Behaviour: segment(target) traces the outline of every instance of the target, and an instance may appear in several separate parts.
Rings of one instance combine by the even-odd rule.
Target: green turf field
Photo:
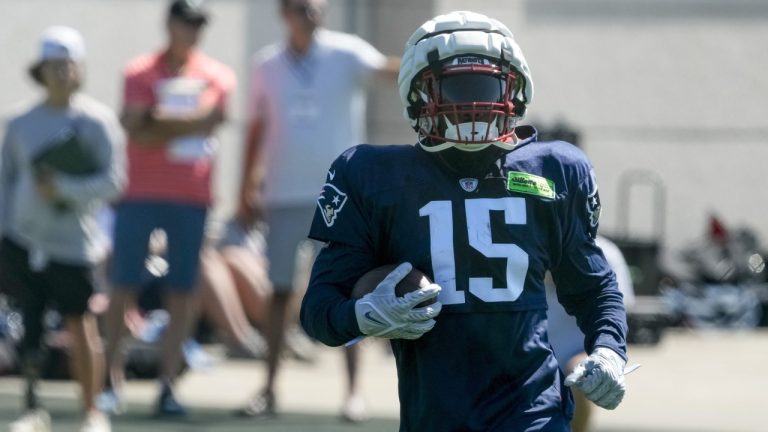
[[[113,432],[202,432],[209,431],[232,432],[248,431],[271,432],[297,432],[302,431],[319,432],[344,431],[355,432],[392,432],[398,430],[398,421],[393,419],[374,419],[363,424],[348,424],[333,416],[314,415],[295,413],[285,413],[270,419],[243,419],[234,417],[228,411],[218,410],[194,410],[188,419],[174,421],[152,419],[150,406],[129,406],[128,413],[113,419]],[[44,402],[52,416],[53,432],[77,432],[80,420],[75,402],[71,400],[45,398]],[[14,420],[18,413],[19,400],[16,396],[0,395],[0,430],[6,430],[7,424]]]

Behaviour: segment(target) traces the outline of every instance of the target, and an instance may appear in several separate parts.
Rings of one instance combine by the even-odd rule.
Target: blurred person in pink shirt
[[[120,412],[119,388],[124,378],[120,346],[125,330],[123,317],[126,309],[134,303],[141,283],[140,277],[147,256],[150,233],[158,228],[166,232],[168,244],[167,259],[170,267],[166,282],[165,306],[171,318],[164,337],[159,396],[156,407],[156,415],[176,417],[186,415],[186,410],[174,397],[172,385],[182,365],[182,343],[190,333],[195,317],[199,267],[199,254],[203,242],[206,217],[211,198],[211,174],[216,143],[213,131],[224,122],[227,100],[235,85],[235,77],[230,68],[202,53],[197,46],[210,17],[199,1],[177,0],[171,3],[167,17],[168,44],[163,50],[133,59],[125,69],[124,102],[121,120],[128,135],[128,186],[116,209],[113,262],[110,276],[113,291],[106,323],[108,375],[106,391],[101,395],[100,405],[104,410]]]

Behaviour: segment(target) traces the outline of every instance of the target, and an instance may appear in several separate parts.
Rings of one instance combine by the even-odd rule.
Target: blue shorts
[[[153,230],[160,229],[165,232],[167,239],[167,250],[165,257],[169,265],[169,270],[165,280],[168,289],[179,292],[191,292],[197,285],[200,260],[199,256],[203,241],[207,210],[205,206],[154,201],[124,201],[116,206],[115,216],[113,252],[111,275],[111,283],[118,288],[128,288],[138,290],[145,281],[144,275],[145,261],[148,255],[149,238]]]

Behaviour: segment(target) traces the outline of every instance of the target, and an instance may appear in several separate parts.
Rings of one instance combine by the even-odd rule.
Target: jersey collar
[[[531,143],[538,141],[538,132],[534,126],[528,125],[524,125],[522,126],[517,126],[515,129],[515,134],[518,138],[518,142],[512,151],[516,150]]]

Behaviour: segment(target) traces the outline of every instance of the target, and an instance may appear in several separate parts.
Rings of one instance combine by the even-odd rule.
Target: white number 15
[[[490,211],[504,211],[505,224],[526,225],[526,206],[525,199],[520,197],[507,197],[503,198],[465,199],[465,207],[469,245],[488,258],[506,258],[506,287],[494,287],[492,277],[469,277],[469,292],[485,302],[515,301],[522,292],[529,263],[528,254],[515,244],[509,243],[494,243],[492,239]],[[464,304],[466,292],[457,290],[456,279],[456,259],[454,249],[454,240],[452,205],[451,201],[430,201],[420,209],[419,214],[429,218],[431,244],[430,244],[434,281],[443,288],[438,299],[444,304]]]

